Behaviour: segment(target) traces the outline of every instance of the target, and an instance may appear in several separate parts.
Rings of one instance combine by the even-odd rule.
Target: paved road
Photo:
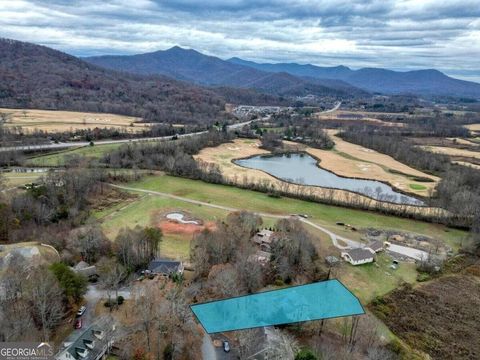
[[[338,101],[332,109],[325,110],[323,111],[318,113],[318,114],[322,114],[329,113],[333,112],[339,109],[342,103],[341,101]]]
[[[24,151],[65,149],[67,148],[87,146],[91,143],[88,142],[68,142],[55,144],[57,143],[35,145],[16,146],[8,147],[0,147],[0,152],[5,151]],[[126,143],[148,141],[157,141],[168,140],[172,138],[172,136],[163,136],[159,137],[139,138],[132,139],[112,140],[104,140],[95,142],[95,145],[117,144]],[[230,131],[239,129],[254,122],[267,120],[271,117],[269,114],[265,117],[229,125],[226,127]],[[206,133],[208,131],[201,131],[192,133],[177,135],[180,138],[196,136]],[[337,110],[340,106],[342,102],[338,102],[332,109],[326,110],[320,113],[328,113]]]
[[[36,145],[31,145],[7,147],[0,148],[0,152],[5,151],[23,151],[46,150],[64,149],[67,148],[88,146],[90,142],[67,142],[63,143],[56,143]],[[138,138],[131,139],[111,140],[104,140],[95,142],[95,145],[117,144],[137,142],[170,140],[173,136],[169,136]],[[230,125],[226,128],[230,131],[238,129],[253,122],[268,119],[268,117],[256,119]],[[207,130],[198,132],[176,135],[180,138],[184,138],[201,135],[207,133]]]
[[[112,184],[109,184],[113,187],[124,190],[140,192],[155,195],[169,198],[194,204],[223,210],[231,212],[243,210],[242,209],[220,205],[205,202],[174,195],[167,193],[135,188]],[[340,236],[325,228],[301,217],[297,217],[300,221],[317,229],[327,234],[330,238],[334,246],[340,249],[344,249],[352,247],[363,247],[362,243]],[[282,215],[260,212],[256,212],[256,214],[262,217],[281,219],[290,218],[292,215]],[[338,240],[345,242],[348,246],[343,246],[338,243]]]

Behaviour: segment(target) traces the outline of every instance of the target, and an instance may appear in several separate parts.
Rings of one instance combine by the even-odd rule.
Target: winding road
[[[26,151],[49,150],[63,149],[77,147],[82,147],[90,145],[90,142],[66,142],[64,143],[54,143],[35,145],[30,145],[6,147],[0,147],[0,152],[11,151]],[[138,142],[161,141],[172,139],[172,134],[167,136],[139,138],[115,140],[108,140],[96,141],[95,145],[119,144],[126,143]],[[256,121],[267,120],[269,116],[263,118],[251,120],[239,123],[233,124],[227,126],[228,131],[235,130]],[[208,131],[197,132],[177,135],[178,138],[184,138],[201,135],[207,133]]]
[[[67,142],[63,143],[54,143],[35,145],[28,145],[5,147],[0,147],[0,152],[13,151],[25,151],[48,150],[54,150],[86,146],[90,145],[90,142]],[[96,141],[95,145],[119,144],[137,142],[160,141],[172,139],[172,134],[168,136],[152,137],[115,140],[108,140]],[[254,122],[268,120],[270,115],[265,116],[265,117],[228,125],[226,130],[231,131],[241,128]],[[201,135],[208,132],[206,131],[197,132],[177,135],[178,138],[184,138]],[[343,102],[337,102],[333,108],[326,110],[320,113],[328,113],[336,111]]]
[[[253,212],[262,217],[278,219],[285,219],[293,217],[297,218],[300,221],[328,235],[336,248],[342,250],[365,247],[364,243],[343,237],[343,236],[338,235],[324,227],[314,223],[300,216],[288,215],[283,215],[261,212]],[[120,189],[130,191],[135,191],[152,195],[160,196],[193,204],[214,208],[231,212],[245,210],[201,201],[183,197],[167,193],[150,190],[134,188],[115,184],[108,184],[111,186]],[[422,250],[394,244],[391,244],[388,248],[389,251],[417,260],[422,260],[428,258],[428,253]],[[338,242],[340,241],[347,245],[342,245]]]
[[[135,188],[113,184],[108,184],[112,187],[128,191],[134,191],[164,197],[189,203],[223,210],[230,212],[239,211],[244,210],[242,209],[215,204],[214,204],[192,199],[179,196],[168,193]],[[340,236],[327,229],[304,218],[299,216],[295,216],[298,220],[323,232],[329,236],[334,246],[341,250],[351,248],[364,247],[363,243]],[[260,212],[255,212],[258,216],[277,219],[282,219],[291,218],[293,215],[282,215]],[[345,242],[346,246],[339,244],[338,240]]]

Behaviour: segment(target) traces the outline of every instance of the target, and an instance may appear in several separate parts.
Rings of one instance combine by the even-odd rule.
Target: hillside
[[[276,73],[258,70],[251,67],[225,61],[219,58],[202,54],[194,50],[176,47],[167,50],[129,56],[104,56],[84,58],[89,62],[96,65],[116,70],[145,75],[160,74],[203,85],[227,86],[253,89],[270,94],[281,96],[304,96],[310,94],[321,96],[329,96],[348,97],[365,95],[365,92],[343,82],[327,81],[312,78],[307,79],[292,75],[286,72]]]
[[[142,117],[150,122],[187,123],[200,123],[210,122],[223,118],[224,102],[223,98],[211,91],[162,76],[141,76],[121,73],[100,68],[69,55],[43,46],[0,38],[0,107],[87,111],[92,112],[105,112]]]
[[[372,92],[377,92],[387,94],[395,94],[410,93],[422,95],[435,95],[460,96],[480,98],[480,84],[451,78],[437,70],[432,69],[401,72],[377,68],[365,68],[357,70],[353,70],[345,66],[327,67],[321,67],[309,64],[304,65],[293,63],[279,63],[275,64],[263,63],[257,63],[236,58],[232,58],[227,61],[237,65],[247,66],[257,70],[272,72],[286,72],[295,76],[323,79],[341,80],[362,89]]]

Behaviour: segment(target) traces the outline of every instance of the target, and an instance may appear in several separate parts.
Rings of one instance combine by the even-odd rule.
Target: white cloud
[[[399,69],[418,68],[437,68],[462,77],[478,78],[480,51],[480,7],[477,0],[293,0],[203,0],[137,0],[133,2],[126,0],[85,1],[59,0],[0,0],[0,36],[43,44],[77,55],[95,55],[108,53],[127,54],[163,49],[176,45],[193,48],[206,53],[226,58],[233,56],[262,61],[292,61],[330,66],[342,64],[353,67],[376,66]]]

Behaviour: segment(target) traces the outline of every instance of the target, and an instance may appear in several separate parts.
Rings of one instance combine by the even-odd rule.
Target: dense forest
[[[141,117],[150,122],[181,123],[211,123],[226,116],[223,113],[225,105],[224,100],[214,92],[162,76],[139,76],[103,69],[61,52],[42,46],[5,39],[0,39],[0,107],[51,109],[115,113]]]

